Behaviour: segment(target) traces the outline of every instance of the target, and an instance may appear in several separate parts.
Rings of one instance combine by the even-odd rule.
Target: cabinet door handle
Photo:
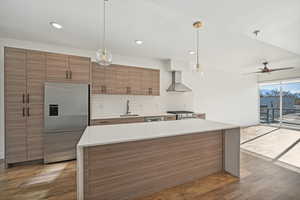
[[[23,92],[22,97],[22,102],[24,105],[25,101],[25,94]]]
[[[101,88],[101,93],[106,93],[106,86],[102,85]]]
[[[127,91],[127,94],[130,94],[131,92],[131,88],[130,87],[126,87]]]
[[[69,77],[71,80],[72,78],[72,71],[69,71],[70,76]]]
[[[27,103],[31,102],[30,101],[29,94],[27,94]]]
[[[22,112],[22,116],[25,117],[25,107],[23,107]]]
[[[29,106],[28,108],[27,106],[27,116],[30,116],[30,111],[29,113],[30,109]]]
[[[68,79],[68,71],[67,69],[65,73],[66,75],[66,79]]]

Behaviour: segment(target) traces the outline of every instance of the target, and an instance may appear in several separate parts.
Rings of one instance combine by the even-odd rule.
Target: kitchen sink
[[[120,115],[120,117],[135,117],[140,115],[137,114],[123,114],[125,115]]]

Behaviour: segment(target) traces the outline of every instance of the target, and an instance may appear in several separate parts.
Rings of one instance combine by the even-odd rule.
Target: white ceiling
[[[192,26],[193,21],[200,19],[205,23],[200,35],[200,54],[201,61],[204,65],[222,68],[249,66],[255,65],[266,59],[273,61],[286,60],[300,55],[300,11],[300,0],[191,0],[187,1],[183,0],[110,0],[108,6],[108,46],[112,53],[123,55],[165,59],[170,58],[182,60],[194,60],[194,56],[188,55],[188,51],[195,48],[195,31]],[[90,50],[95,50],[101,46],[100,40],[102,33],[102,18],[103,0],[53,0],[49,1],[33,0],[0,0],[0,37],[6,37],[47,43]],[[56,21],[65,27],[61,30],[56,30],[49,26],[49,21]],[[255,29],[259,29],[263,32],[257,39],[250,33]],[[143,40],[144,44],[138,47],[134,42],[135,39]]]

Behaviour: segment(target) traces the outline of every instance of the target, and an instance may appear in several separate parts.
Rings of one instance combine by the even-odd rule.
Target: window
[[[260,84],[260,123],[266,123],[276,125],[292,126],[300,128],[300,81],[281,81],[283,82],[268,84]]]

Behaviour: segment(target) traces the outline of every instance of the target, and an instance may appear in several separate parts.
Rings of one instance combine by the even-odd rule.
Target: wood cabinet
[[[27,160],[34,160],[43,158],[43,135],[44,119],[43,121],[44,113],[44,88],[46,65],[46,54],[42,52],[34,51],[27,51],[26,67],[27,73],[26,77],[27,81],[27,95],[26,99],[27,105],[27,113],[26,111],[27,117]]]
[[[26,104],[25,100],[26,96],[26,51],[19,49],[5,48],[4,56],[5,74],[5,148],[5,155],[6,163],[22,162],[27,160],[27,146],[26,123]]]
[[[142,84],[142,79],[141,77],[143,69],[141,69],[134,67],[127,67],[128,69],[128,76],[127,74],[128,80],[128,84],[127,84],[130,89],[129,92],[129,94],[136,95],[145,95],[147,94],[143,93],[142,87],[141,82]]]
[[[69,78],[72,82],[89,83],[90,81],[90,71],[91,65],[90,58],[86,57],[72,56],[68,56],[69,74],[70,77]]]
[[[195,114],[194,114],[196,118],[202,119],[206,119],[206,114],[204,113],[197,113]]]
[[[106,67],[98,65],[97,63],[92,63],[92,93],[97,94],[106,94],[107,92],[106,85],[107,87],[106,76]]]
[[[134,67],[119,65],[111,65],[107,67],[101,66],[96,63],[92,63],[92,94],[117,94],[121,95],[125,94],[130,95],[147,95],[160,96],[160,72],[159,70]]]
[[[46,59],[45,54],[41,52],[5,47],[5,126],[5,145],[6,163],[13,163],[31,160],[42,159],[43,155],[43,143],[42,139],[43,127],[43,86],[45,78],[45,67]]]
[[[45,81],[55,82],[88,83],[90,82],[91,63],[89,58],[83,57],[29,50],[15,48],[5,47],[4,53],[5,77],[5,158],[7,164],[34,160],[43,159],[43,134],[44,122],[43,118],[44,106],[44,85]]]
[[[144,117],[133,117],[129,118],[120,118],[104,119],[92,119],[90,124],[93,125],[107,125],[118,124],[131,123],[135,123],[144,122]]]
[[[92,119],[90,123],[92,125],[106,125],[119,124],[130,123],[134,123],[145,122],[145,118],[144,116],[140,116],[140,117],[126,117],[103,119]],[[176,120],[176,116],[174,115],[165,115],[163,117],[165,121]],[[159,117],[160,116],[156,116],[154,117]],[[155,116],[151,116],[153,117]]]
[[[174,115],[168,115],[170,116],[165,116],[164,119],[165,121],[169,121],[176,120],[176,116]]]
[[[89,83],[90,81],[90,58],[84,57],[66,55],[62,54],[50,53],[46,53],[46,69],[47,81],[54,82],[66,82],[85,83]]]
[[[58,82],[63,81],[63,82],[68,80],[69,73],[68,62],[68,57],[67,55],[51,53],[47,53],[46,58],[46,69],[47,81],[54,81]]]

